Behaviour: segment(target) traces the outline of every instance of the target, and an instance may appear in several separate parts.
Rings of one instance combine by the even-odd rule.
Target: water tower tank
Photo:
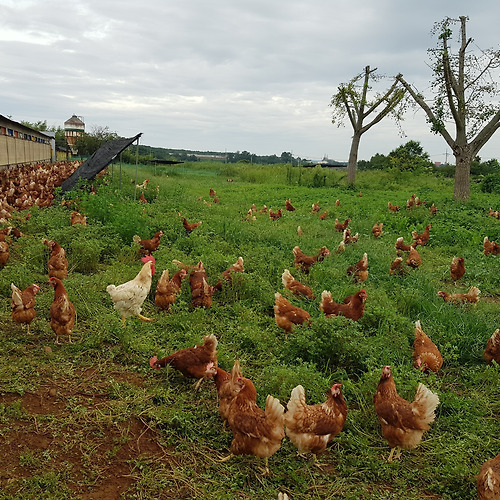
[[[77,115],[71,115],[73,116],[64,122],[64,128],[66,140],[73,153],[73,154],[77,154],[74,146],[79,136],[81,136],[85,131],[85,124],[82,117],[78,117]]]

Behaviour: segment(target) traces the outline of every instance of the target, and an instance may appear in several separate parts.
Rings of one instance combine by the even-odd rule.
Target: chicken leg
[[[199,388],[201,384],[204,379],[204,377],[203,377],[199,379],[196,383],[194,387],[195,392],[197,392],[197,391]]]
[[[231,458],[235,456],[234,454],[230,453],[228,456],[220,458],[219,461],[222,462],[226,462],[230,460]]]
[[[142,321],[148,322],[152,322],[155,320],[152,318],[148,318],[142,315],[143,314],[138,314],[137,317]],[[126,325],[126,317],[124,316],[122,316],[122,327],[125,327]]]
[[[401,449],[398,447],[394,447],[396,448],[392,448],[389,456],[387,461],[389,462],[389,463],[393,461],[393,459],[398,460],[401,458]],[[396,456],[393,456],[396,449],[397,451]]]
[[[313,464],[321,470],[323,469],[323,467],[328,465],[329,464],[320,463],[316,454],[312,453],[312,456],[314,460]],[[307,453],[305,453],[297,452],[297,456],[302,458],[307,459],[308,457]]]
[[[55,344],[58,345],[62,345],[61,341],[60,340],[60,335],[56,335]],[[68,343],[72,344],[73,343],[71,337],[71,335],[68,335]]]
[[[258,467],[258,468],[261,472],[262,475],[268,475],[270,474],[270,470],[268,464],[268,457],[264,457],[265,462],[265,466],[264,468]],[[219,459],[220,462],[226,462],[228,461],[235,456],[232,452],[227,456]]]
[[[318,461],[318,457],[314,454],[313,455],[314,461],[314,465],[320,469],[321,470],[323,470],[323,467],[325,467],[329,465],[326,463],[321,463]]]
[[[259,466],[259,470],[261,470],[261,474],[264,475],[268,475],[270,474],[270,470],[268,464],[268,457],[265,457],[265,466],[264,468],[260,468]]]

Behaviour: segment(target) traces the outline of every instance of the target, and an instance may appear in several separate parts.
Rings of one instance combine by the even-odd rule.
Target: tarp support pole
[[[136,199],[137,188],[138,176],[138,166],[139,146],[139,135],[137,138],[136,158],[136,166],[135,179],[134,198],[134,202]]]

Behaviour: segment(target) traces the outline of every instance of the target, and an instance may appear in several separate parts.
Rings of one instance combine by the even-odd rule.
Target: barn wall
[[[3,166],[29,163],[41,161],[51,161],[52,157],[52,149],[50,144],[21,139],[5,135],[0,135],[0,167]]]

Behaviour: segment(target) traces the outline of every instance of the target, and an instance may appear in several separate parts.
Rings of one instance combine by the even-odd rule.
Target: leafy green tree
[[[454,191],[453,198],[459,200],[468,200],[470,196],[470,173],[472,160],[500,126],[500,105],[498,99],[499,94],[497,85],[498,75],[493,75],[494,71],[500,67],[500,51],[491,49],[479,51],[479,55],[470,50],[472,39],[467,37],[466,30],[467,17],[462,16],[458,19],[446,18],[434,26],[433,34],[438,34],[438,48],[428,50],[433,61],[431,67],[435,76],[431,87],[435,95],[431,102],[406,82],[400,73],[396,78],[408,92],[416,103],[426,114],[432,132],[441,135],[452,150],[456,160]],[[452,26],[460,22],[459,46],[456,54],[452,53],[450,45],[453,33]],[[450,131],[447,122],[453,122],[455,127],[454,138]]]
[[[389,157],[379,153],[377,153],[368,161],[364,161],[362,160],[358,162],[358,168],[361,170],[385,170],[391,167],[391,163]]]
[[[64,129],[60,127],[56,127],[58,128],[55,131],[55,139],[56,147],[63,148],[61,149],[66,149],[67,145],[67,143]]]
[[[398,123],[402,120],[402,115],[405,91],[396,79],[384,94],[376,94],[372,99],[368,100],[368,93],[371,89],[370,80],[377,81],[382,78],[375,74],[376,68],[370,70],[370,66],[366,66],[363,72],[352,79],[349,83],[340,85],[336,94],[332,96],[330,106],[334,108],[332,122],[338,126],[343,125],[346,115],[353,129],[353,133],[347,169],[347,183],[354,183],[355,179],[359,146],[362,135],[388,115],[392,115]],[[364,123],[370,115],[375,115],[369,123]]]
[[[41,120],[35,122],[23,121],[19,122],[24,125],[38,131],[51,131],[48,126],[46,120],[43,121]]]
[[[497,159],[491,159],[484,162],[481,161],[480,157],[476,157],[471,164],[471,175],[483,175],[496,174],[500,174],[500,164]]]
[[[63,128],[59,127],[55,127],[54,125],[50,126],[48,125],[46,120],[42,121],[40,120],[36,122],[21,121],[22,124],[35,130],[45,132],[43,131],[55,132],[55,141],[56,147],[65,148],[67,147],[65,134]]]
[[[90,133],[83,133],[77,140],[75,144],[78,154],[84,156],[91,155],[107,142],[120,138],[115,132],[111,132],[107,126],[104,127],[95,125]]]
[[[389,153],[388,158],[390,166],[398,169],[402,171],[415,170],[425,167],[431,167],[433,166],[428,153],[424,152],[422,147],[418,141],[410,141],[405,144],[400,146]]]
[[[250,162],[252,158],[252,156],[250,152],[246,151],[242,151],[239,155],[238,161],[246,161]]]

